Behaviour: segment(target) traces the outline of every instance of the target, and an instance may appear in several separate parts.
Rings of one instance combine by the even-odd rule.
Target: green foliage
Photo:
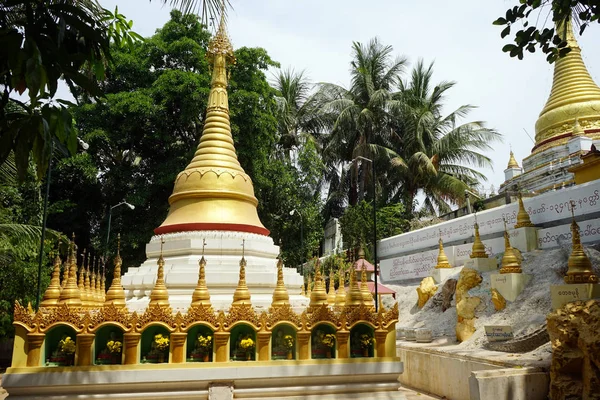
[[[340,219],[341,232],[347,248],[352,249],[356,249],[362,247],[365,251],[366,259],[372,259],[373,225],[373,211],[372,204],[363,200],[353,206],[348,207]],[[408,222],[404,218],[404,208],[402,204],[398,203],[379,208],[377,208],[377,240],[400,234],[407,231],[409,227]]]
[[[101,95],[95,80],[104,77],[105,65],[110,59],[110,41],[131,44],[140,37],[129,30],[132,24],[115,10],[114,14],[102,9],[95,1],[80,0],[72,2],[53,0],[30,1],[26,0],[14,0],[2,6],[0,14],[0,65],[0,86],[4,87],[0,101],[0,163],[4,162],[10,152],[14,152],[18,174],[21,180],[25,179],[30,157],[34,160],[39,178],[45,174],[51,155],[54,141],[64,145],[72,155],[76,152],[77,139],[67,101],[52,101],[57,91],[59,79],[63,79],[70,88],[96,97]],[[21,94],[27,93],[30,102],[25,103],[9,97],[15,92]]]
[[[550,7],[553,22],[566,29],[566,21],[570,22],[572,17],[575,17],[576,24],[579,28],[579,33],[583,34],[588,25],[595,22],[600,23],[600,0],[590,1],[533,0],[519,0],[519,4],[507,9],[505,16],[500,17],[493,22],[494,25],[502,26],[501,37],[505,38],[517,29],[513,38],[514,44],[507,44],[501,49],[512,57],[523,59],[525,50],[534,53],[538,47],[547,57],[547,62],[552,63],[567,54],[570,50],[563,38],[566,32],[538,25],[542,11]],[[531,15],[533,11],[538,11],[538,17]],[[519,21],[522,29],[514,28]]]

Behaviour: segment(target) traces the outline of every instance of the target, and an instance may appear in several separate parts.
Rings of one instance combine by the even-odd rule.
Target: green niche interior
[[[351,358],[374,357],[374,329],[369,325],[360,323],[351,328],[350,333],[350,354]]]
[[[332,358],[336,358],[336,342],[335,329],[331,326],[327,324],[319,324],[312,329],[311,342],[311,358],[315,359]]]
[[[272,332],[271,345],[271,359],[275,360],[296,359],[296,329],[290,325],[286,324],[281,324],[274,328]]]
[[[214,332],[210,327],[200,324],[193,327],[188,330],[187,340],[186,361],[189,362],[210,362],[213,360],[214,350]],[[207,341],[210,337],[210,343]]]
[[[97,365],[117,365],[123,363],[123,331],[119,326],[110,324],[103,326],[96,332],[94,346],[94,363]]]
[[[231,330],[230,341],[230,359],[233,361],[250,361],[256,359],[256,332],[250,325],[244,324],[238,324]]]
[[[170,335],[168,330],[164,326],[158,325],[151,325],[143,331],[141,339],[141,350],[140,355],[141,359],[141,363],[164,363],[169,361]],[[162,337],[164,346],[164,338],[168,339],[166,349],[156,341]]]
[[[74,365],[74,361],[76,349],[76,333],[74,329],[67,325],[59,324],[52,328],[46,333],[45,337],[44,356],[40,359],[45,360],[45,366],[70,366]],[[61,350],[61,339],[70,343],[65,346],[65,352]]]

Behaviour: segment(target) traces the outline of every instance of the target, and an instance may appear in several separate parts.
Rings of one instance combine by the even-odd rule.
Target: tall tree
[[[339,185],[343,185],[348,176],[343,176],[341,166],[358,156],[362,156],[377,161],[390,157],[386,144],[394,133],[393,126],[393,111],[401,105],[392,97],[398,86],[406,61],[404,57],[392,57],[392,46],[382,44],[376,37],[367,44],[354,42],[352,48],[351,75],[351,84],[349,89],[330,83],[321,84],[316,100],[325,120],[329,121],[331,132],[325,139],[324,156],[329,168],[330,180],[338,185],[330,188],[332,194],[339,191]],[[356,186],[356,179],[350,179],[349,203],[354,205],[357,200],[364,197],[369,187],[366,182],[373,177],[369,175],[373,168],[359,170],[357,166],[354,170],[359,182]]]
[[[409,215],[415,212],[415,198],[419,192],[425,195],[423,209],[430,213],[450,211],[450,204],[460,204],[464,198],[464,191],[485,180],[486,176],[472,167],[480,167],[492,168],[492,161],[480,151],[490,150],[493,142],[500,139],[500,135],[492,129],[486,128],[483,121],[459,123],[474,107],[470,105],[464,105],[447,115],[443,114],[443,100],[455,82],[440,82],[434,86],[432,81],[433,64],[426,66],[420,61],[414,66],[409,81],[400,83],[400,91],[394,96],[401,104],[397,121],[403,134],[393,143],[393,151],[398,155],[391,160],[391,167],[387,176],[388,182],[384,196],[391,201],[403,201]]]

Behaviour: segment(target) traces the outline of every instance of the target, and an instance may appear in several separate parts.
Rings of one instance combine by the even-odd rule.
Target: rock
[[[451,303],[454,296],[456,290],[457,280],[455,279],[448,279],[442,288],[441,294],[442,300],[441,305],[443,313],[444,312],[451,307]]]
[[[421,282],[420,286],[416,289],[418,296],[418,308],[422,308],[432,296],[436,293],[437,289],[435,282],[432,277],[425,277]]]
[[[456,285],[456,292],[457,324],[455,329],[457,340],[461,342],[468,339],[475,331],[474,323],[475,321],[475,310],[481,302],[480,297],[472,297],[468,296],[468,291],[473,288],[479,286],[482,281],[482,277],[475,269],[467,268],[463,268],[460,273],[458,281]]]
[[[550,388],[550,396],[553,400],[572,399],[600,399],[600,353],[600,311],[600,300],[592,300],[585,302],[576,302],[567,304],[562,308],[550,313],[547,318],[547,325],[553,351],[550,372],[551,383]]]
[[[495,289],[491,289],[491,295],[492,293],[491,300],[492,302],[496,311],[500,311],[504,309],[506,306],[506,301],[502,295]]]

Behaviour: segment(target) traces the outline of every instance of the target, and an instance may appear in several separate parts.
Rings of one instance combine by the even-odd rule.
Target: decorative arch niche
[[[97,365],[117,365],[123,363],[123,329],[117,325],[111,324],[107,324],[98,329],[95,335],[94,350],[94,363]]]
[[[336,345],[337,341],[335,336],[336,332],[335,328],[328,324],[321,323],[317,325],[312,329],[311,340],[311,358],[315,359],[332,358],[336,358]],[[333,343],[332,347],[327,345],[328,342]]]
[[[142,333],[141,340],[140,363],[169,363],[170,334],[168,329],[162,325],[151,325],[146,327]],[[157,335],[160,335],[164,338],[168,338],[169,344],[167,348],[163,350],[160,349],[156,342]]]
[[[213,360],[214,350],[214,331],[208,326],[202,324],[198,324],[188,330],[186,352],[186,362],[210,362]],[[203,346],[203,345],[209,337],[211,339],[209,347]],[[202,338],[202,342],[198,341]]]
[[[247,324],[239,324],[231,329],[230,342],[230,359],[233,361],[247,361],[256,360],[256,332],[253,327]],[[248,342],[242,342],[249,339],[253,341],[254,346],[250,348],[244,349],[243,344]]]
[[[286,324],[279,324],[272,330],[271,347],[271,359],[275,360],[296,359],[296,330],[292,325]]]
[[[366,358],[374,356],[374,329],[369,324],[359,323],[350,329],[350,354],[351,358]]]
[[[76,352],[76,333],[75,329],[68,325],[62,324],[57,324],[46,332],[44,349],[45,353],[43,359],[46,366],[70,366],[74,365],[75,354]],[[67,352],[61,350],[61,340],[67,340],[68,337],[74,344],[68,347],[74,347],[75,351],[71,353]]]

